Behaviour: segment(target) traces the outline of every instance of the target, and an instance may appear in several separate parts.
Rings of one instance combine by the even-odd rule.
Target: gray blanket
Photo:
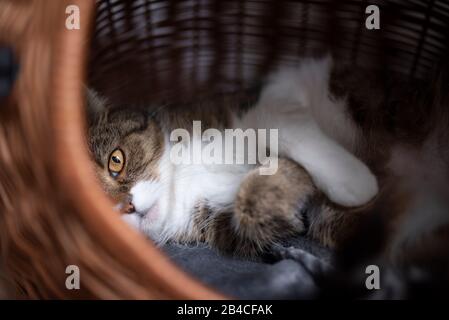
[[[197,277],[201,281],[217,289],[223,293],[241,299],[313,299],[318,293],[319,287],[316,281],[317,277],[331,268],[331,252],[308,240],[300,238],[284,245],[274,246],[269,256],[259,261],[251,261],[222,255],[204,245],[193,246],[189,245],[169,244],[164,247],[164,251],[183,269]]]

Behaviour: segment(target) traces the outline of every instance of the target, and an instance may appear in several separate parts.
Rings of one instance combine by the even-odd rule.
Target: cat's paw
[[[223,251],[250,257],[260,255],[274,243],[305,232],[304,215],[308,208],[310,200],[316,191],[311,179],[305,170],[293,161],[280,158],[278,171],[273,175],[260,175],[258,169],[251,170],[242,182],[235,200],[233,213],[219,216],[220,222],[215,221],[217,227],[214,232],[213,244]]]
[[[131,213],[129,214],[124,214],[121,216],[123,221],[124,221],[133,228],[137,230],[140,230],[142,218],[142,216],[137,213]]]
[[[356,158],[353,159],[355,160],[346,162],[336,170],[315,181],[317,185],[327,196],[334,203],[347,207],[353,207],[365,205],[376,196],[379,190],[377,179],[367,166]]]

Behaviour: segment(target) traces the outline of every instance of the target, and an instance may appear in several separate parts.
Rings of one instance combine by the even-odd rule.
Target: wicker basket
[[[381,7],[381,30],[366,30],[365,25],[367,1],[224,1],[214,0],[168,1],[122,1],[104,0],[97,3],[89,0],[51,1],[0,0],[0,43],[12,46],[20,63],[20,72],[12,94],[0,108],[0,231],[1,259],[15,296],[30,298],[223,298],[219,294],[199,283],[178,269],[154,246],[123,223],[96,182],[92,173],[84,141],[83,83],[88,83],[118,103],[147,103],[178,99],[189,100],[204,92],[221,94],[240,92],[278,65],[293,63],[301,56],[329,50],[337,57],[369,67],[382,67],[412,78],[424,78],[433,67],[447,56],[449,47],[449,4],[445,1],[369,1]],[[68,290],[65,285],[67,265],[78,265],[81,271],[81,290]],[[65,29],[66,7],[74,4],[80,7],[81,28],[76,30]]]

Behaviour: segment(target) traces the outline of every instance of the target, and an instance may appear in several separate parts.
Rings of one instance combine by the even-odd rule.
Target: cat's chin
[[[149,208],[143,215],[144,215],[146,221],[151,222],[149,223],[156,221],[159,215],[159,206],[157,202]]]

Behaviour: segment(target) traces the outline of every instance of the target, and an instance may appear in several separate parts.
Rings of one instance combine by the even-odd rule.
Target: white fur
[[[129,225],[135,229],[138,230],[140,230],[141,224],[141,215],[137,213],[132,213],[130,214],[126,214],[122,215],[122,219]]]
[[[377,180],[366,165],[354,156],[351,152],[356,145],[357,129],[345,112],[344,101],[333,101],[329,98],[330,94],[328,88],[331,60],[327,58],[321,60],[305,60],[299,68],[282,70],[272,76],[268,85],[262,93],[256,108],[252,109],[240,119],[236,119],[238,126],[257,128],[279,128],[280,154],[291,158],[299,163],[308,171],[316,185],[334,202],[346,206],[357,206],[365,204],[377,194],[378,190]]]
[[[169,160],[170,150],[170,144],[166,138],[164,154],[159,164],[160,179],[156,181],[143,181],[138,183],[132,189],[133,203],[137,211],[144,214],[142,220],[140,227],[144,233],[152,237],[156,242],[161,243],[173,238],[190,233],[192,225],[192,213],[196,204],[203,199],[207,199],[210,207],[222,208],[232,204],[240,184],[244,176],[253,166],[245,165],[218,165],[184,164],[175,165]],[[157,213],[150,215],[145,213],[157,203]]]
[[[317,186],[333,201],[341,205],[352,206],[362,205],[375,196],[378,190],[376,179],[367,167],[350,152],[355,145],[357,133],[355,127],[345,113],[344,101],[330,101],[328,88],[330,59],[320,60],[305,60],[299,68],[284,70],[274,75],[262,93],[259,103],[241,118],[234,117],[233,128],[279,129],[279,154],[292,158],[307,169]],[[193,207],[202,199],[207,199],[209,206],[218,208],[232,205],[239,186],[245,175],[253,166],[245,165],[230,165],[174,164],[169,160],[170,144],[166,137],[164,153],[159,166],[160,178],[156,181],[141,181],[131,191],[133,202],[138,212],[144,215],[139,227],[159,243],[175,237],[191,232]]]

